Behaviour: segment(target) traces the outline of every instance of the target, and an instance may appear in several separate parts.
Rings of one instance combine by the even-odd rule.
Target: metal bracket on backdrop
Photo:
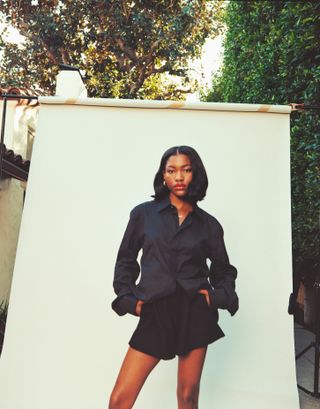
[[[303,103],[292,103],[288,104],[291,106],[293,112],[294,111],[298,111],[313,110],[320,110],[320,105],[306,105]]]
[[[0,178],[2,177],[3,171],[3,165],[4,145],[5,126],[6,122],[7,102],[7,101],[12,99],[16,100],[25,99],[30,101],[33,100],[38,100],[37,96],[20,95],[14,94],[0,94],[0,99],[4,100],[3,101],[2,118],[1,130],[0,147]]]

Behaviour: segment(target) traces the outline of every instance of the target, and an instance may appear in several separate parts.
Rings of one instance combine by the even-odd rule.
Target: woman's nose
[[[183,173],[179,171],[178,172],[177,170],[175,179],[178,180],[183,180]]]

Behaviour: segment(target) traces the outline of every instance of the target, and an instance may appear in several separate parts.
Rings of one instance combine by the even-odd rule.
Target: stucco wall
[[[12,179],[8,179],[0,182],[0,265],[0,302],[8,302],[9,297],[13,270],[19,231],[21,219],[23,203],[23,190],[18,180]]]
[[[19,232],[23,208],[23,195],[26,184],[14,179],[0,180],[0,304],[8,302],[9,297]],[[33,106],[19,105],[14,101],[8,101],[7,108],[5,132],[4,142],[7,148],[13,149],[16,154],[20,154],[25,159],[30,160],[31,156],[34,136],[38,111],[38,107]],[[2,112],[3,105],[3,101],[0,101],[0,112]],[[0,120],[1,127],[2,114]]]

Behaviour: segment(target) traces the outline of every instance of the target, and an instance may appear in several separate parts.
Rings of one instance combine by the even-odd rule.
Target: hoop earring
[[[166,186],[166,183],[164,179],[163,181],[163,185]]]

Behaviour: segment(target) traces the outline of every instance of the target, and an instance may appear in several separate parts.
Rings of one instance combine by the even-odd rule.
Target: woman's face
[[[163,172],[163,176],[167,186],[171,193],[178,197],[182,197],[186,195],[190,183],[191,183],[193,176],[191,162],[188,156],[184,154],[179,154],[170,156],[166,163],[165,168]]]

